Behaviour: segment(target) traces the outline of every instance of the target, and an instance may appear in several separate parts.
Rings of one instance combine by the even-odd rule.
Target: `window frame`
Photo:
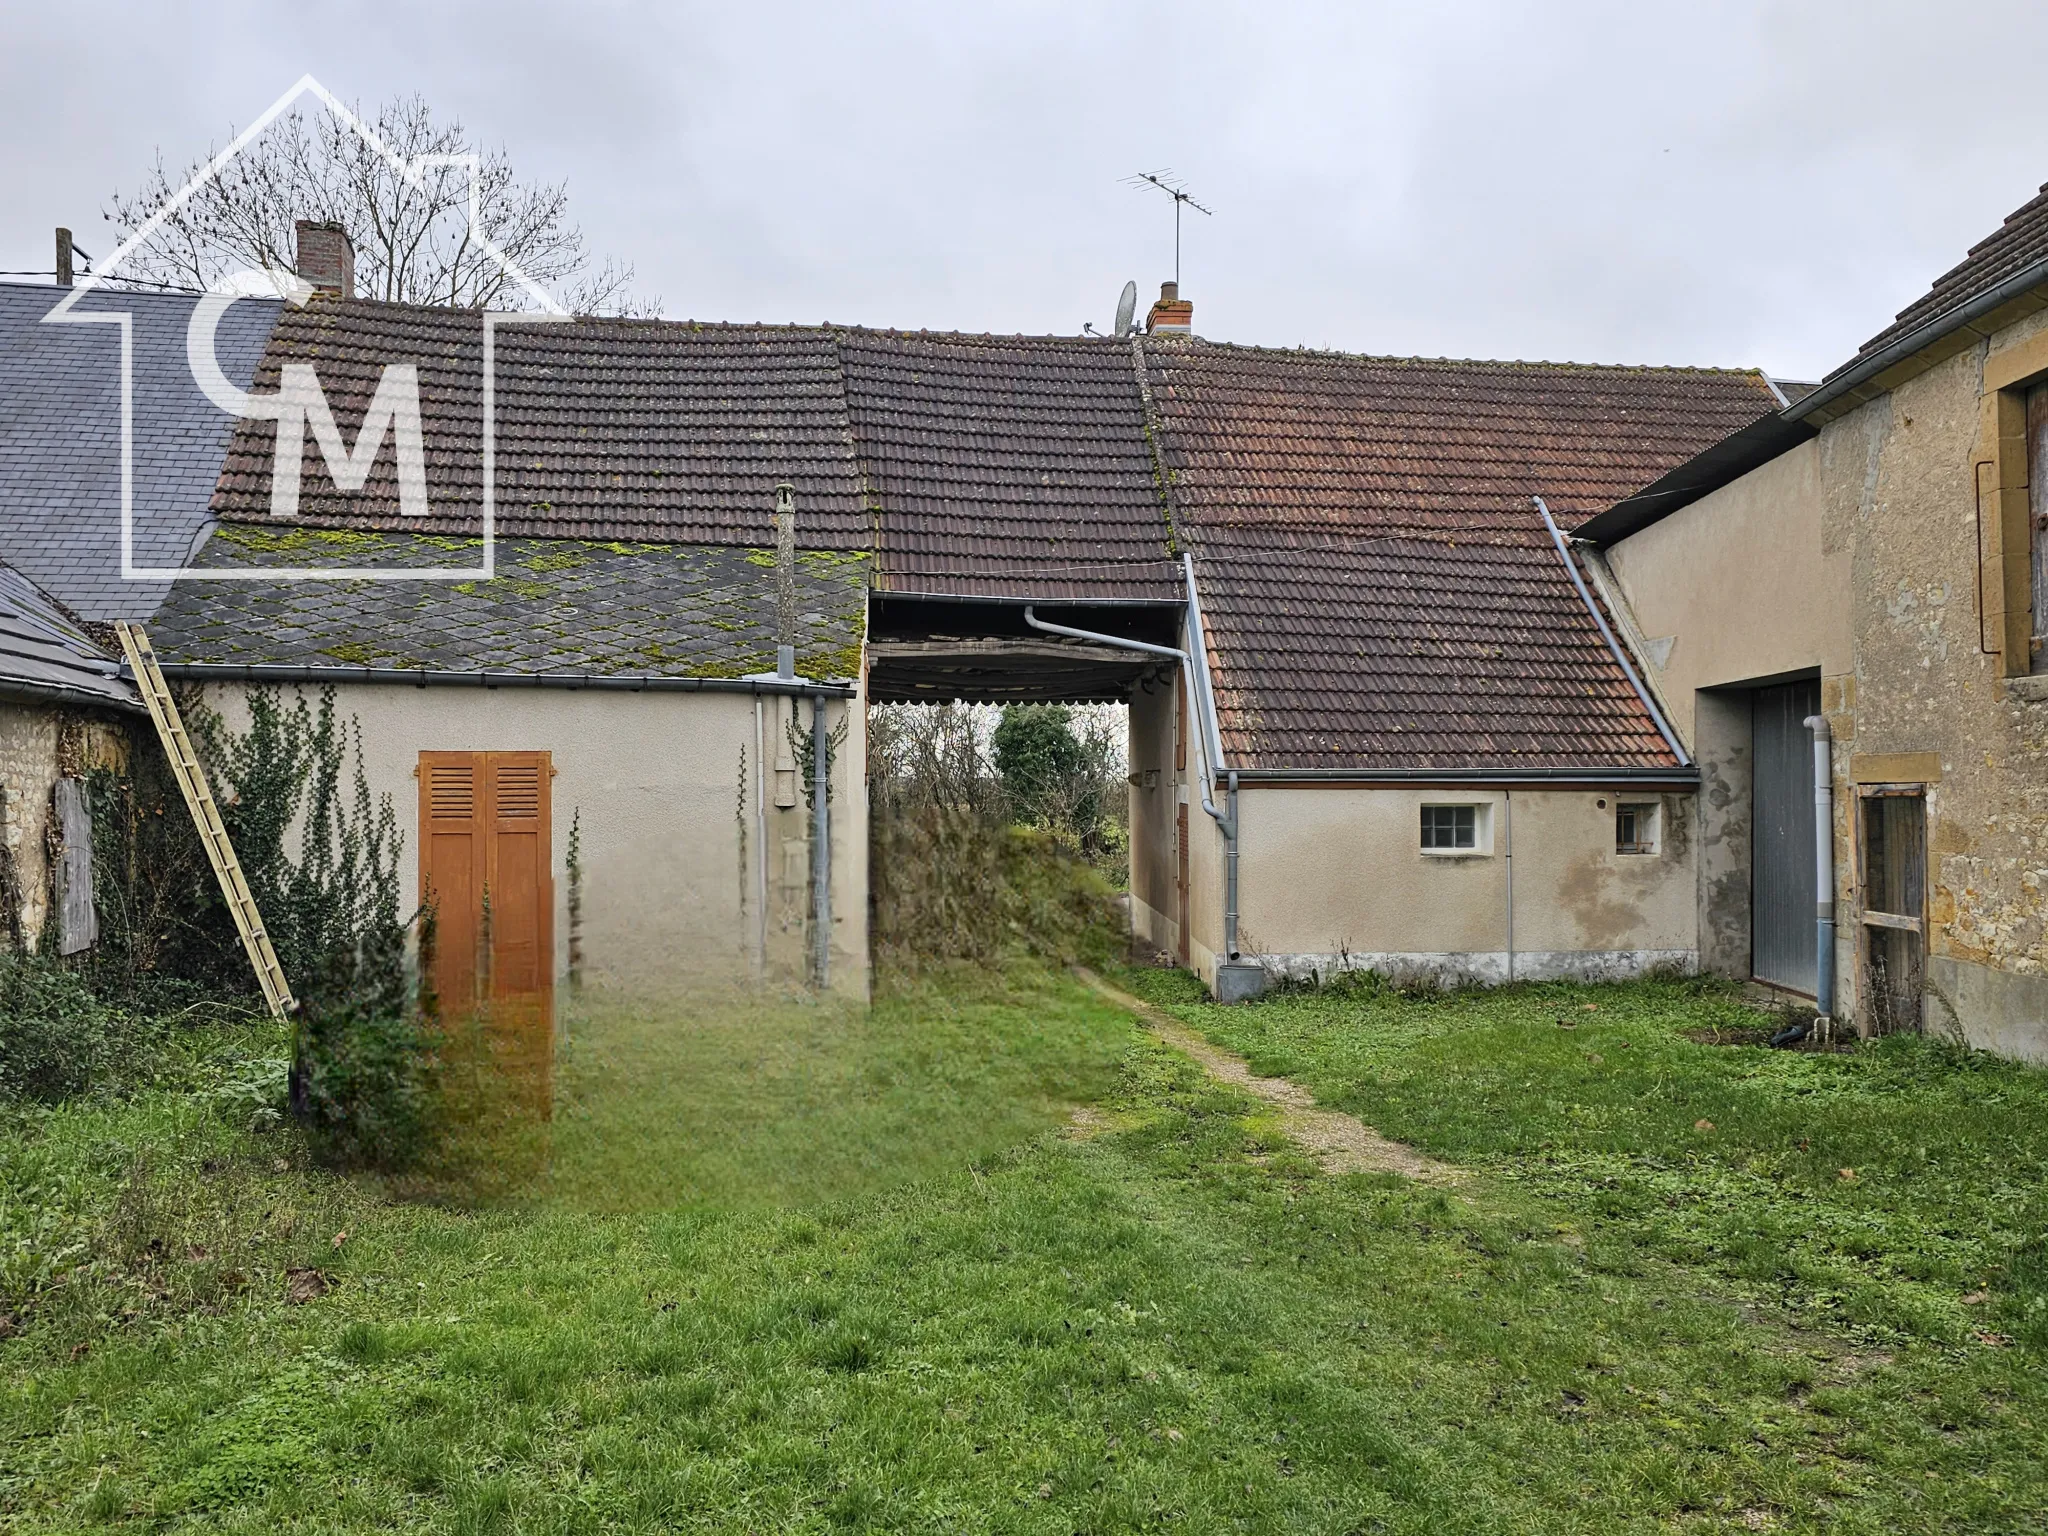
[[[1418,851],[1424,858],[1445,859],[1485,858],[1492,855],[1492,801],[1459,800],[1422,802],[1419,807]],[[1431,812],[1471,812],[1471,845],[1434,846],[1428,842]]]
[[[1619,856],[1637,857],[1658,855],[1661,851],[1661,825],[1663,810],[1661,800],[1625,800],[1617,799],[1615,805],[1615,853]],[[1622,834],[1622,820],[1624,816],[1634,816],[1636,836],[1632,841],[1624,841]]]

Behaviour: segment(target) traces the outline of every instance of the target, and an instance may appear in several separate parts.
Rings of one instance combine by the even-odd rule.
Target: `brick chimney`
[[[1177,281],[1162,282],[1160,297],[1151,308],[1147,318],[1146,329],[1148,333],[1190,334],[1192,325],[1192,303],[1179,298]]]
[[[299,275],[318,291],[344,298],[354,297],[353,246],[342,225],[337,222],[298,220],[296,224],[296,267]]]

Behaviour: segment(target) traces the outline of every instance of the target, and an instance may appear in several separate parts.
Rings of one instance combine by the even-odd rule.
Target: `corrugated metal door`
[[[1757,689],[1752,696],[1752,972],[1757,979],[1812,995],[1816,987],[1815,821],[1812,738],[1803,720],[1819,712],[1819,683],[1815,680]]]

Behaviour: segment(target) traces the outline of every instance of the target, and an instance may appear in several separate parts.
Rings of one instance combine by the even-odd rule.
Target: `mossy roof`
[[[490,580],[186,580],[178,583],[151,628],[156,647],[165,662],[245,665],[362,666],[434,670],[726,678],[774,669],[777,608],[772,551],[741,547],[501,537]],[[460,568],[482,564],[482,540],[474,538],[229,523],[217,527],[195,564],[209,568],[380,567]],[[798,667],[807,677],[856,676],[864,632],[870,557],[860,552],[804,551],[798,556]]]

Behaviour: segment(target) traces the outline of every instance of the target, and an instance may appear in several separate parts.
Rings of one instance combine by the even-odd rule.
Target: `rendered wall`
[[[1241,943],[1247,955],[1280,972],[1297,976],[1343,968],[1372,969],[1401,980],[1498,982],[1508,979],[1508,854],[1514,855],[1514,977],[1619,977],[1661,966],[1689,970],[1696,960],[1691,796],[1629,792],[1626,799],[1660,803],[1663,837],[1655,855],[1615,852],[1614,789],[1513,789],[1511,843],[1508,793],[1497,789],[1308,787],[1257,785],[1240,793]],[[1491,852],[1444,857],[1420,849],[1420,811],[1425,803],[1491,806]]]
[[[1132,929],[1135,936],[1170,956],[1176,951],[1179,916],[1176,892],[1175,807],[1178,790],[1174,765],[1175,693],[1170,686],[1156,684],[1151,693],[1139,692],[1132,698],[1128,713],[1130,792],[1130,876]]]
[[[1623,591],[1653,681],[1682,740],[1693,740],[1696,691],[1818,669],[1824,679],[1841,678],[1854,668],[1851,519],[1832,506],[1824,488],[1823,441],[1807,443],[1607,549],[1606,562]]]
[[[585,979],[591,987],[655,997],[707,986],[752,982],[756,859],[768,857],[768,982],[787,986],[803,979],[809,877],[808,814],[784,732],[792,701],[764,698],[766,850],[755,831],[755,699],[746,695],[351,685],[338,689],[338,709],[362,725],[366,767],[373,793],[391,795],[405,843],[402,865],[407,900],[418,895],[418,754],[423,750],[547,750],[556,772],[551,787],[557,976],[566,974],[568,937],[566,847],[573,819],[580,813]],[[855,700],[845,740],[833,753],[831,982],[834,990],[865,997],[868,983],[866,750],[863,710]],[[234,728],[247,719],[240,688],[211,690],[215,704]],[[847,701],[832,701],[828,717],[834,726],[850,716]],[[799,728],[809,733],[810,704],[803,701]],[[777,760],[787,764],[778,797]]]

